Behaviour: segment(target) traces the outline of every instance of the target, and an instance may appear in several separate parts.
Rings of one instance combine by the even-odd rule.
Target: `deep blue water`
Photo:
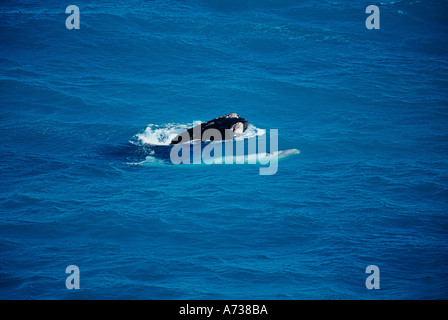
[[[448,1],[396,1],[377,3],[362,1],[238,1],[177,1],[75,2],[3,1],[0,5],[0,174],[0,299],[448,299]],[[204,121],[235,111],[260,129],[278,129],[280,144],[301,152],[280,161],[276,175],[259,175],[259,165],[154,165],[154,151],[168,136],[197,120]],[[80,10],[80,30],[68,30],[65,26],[67,4],[76,4]],[[371,4],[380,6],[380,30],[367,30],[365,8]],[[367,265],[377,265],[380,270],[380,290],[368,290],[365,285]],[[66,290],[66,266],[75,265],[80,268],[80,289]]]

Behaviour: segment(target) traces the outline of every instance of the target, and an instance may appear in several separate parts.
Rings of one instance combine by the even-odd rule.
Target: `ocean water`
[[[79,0],[73,2],[22,0],[0,3],[0,299],[448,299],[448,1],[299,1],[287,0],[129,1],[99,2]],[[172,165],[167,162],[169,138],[198,121],[206,121],[234,111],[251,122],[252,140],[277,128],[280,150],[301,150],[278,162],[278,171],[271,175],[259,175],[260,164]],[[380,30],[367,30],[365,8],[372,3],[380,8]],[[65,8],[70,4],[80,7],[80,29],[67,30]],[[80,289],[66,289],[68,265],[79,267]],[[378,265],[380,289],[366,289],[368,265]]]

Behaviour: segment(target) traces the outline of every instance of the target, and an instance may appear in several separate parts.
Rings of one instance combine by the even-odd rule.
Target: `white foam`
[[[160,146],[165,145],[169,145],[173,138],[175,138],[177,135],[193,126],[193,124],[180,124],[168,123],[170,124],[160,125],[148,124],[148,125],[144,132],[136,134],[135,137],[139,143],[143,144],[156,145]],[[131,141],[132,144],[136,142]]]
[[[135,137],[136,141],[130,141],[131,143],[136,144],[145,144],[158,146],[169,145],[173,138],[184,131],[194,126],[193,123],[182,124],[168,123],[170,124],[160,125],[149,124],[144,132],[136,134]],[[251,124],[250,123],[248,127],[244,133],[235,137],[236,140],[249,139],[257,136],[261,136],[265,134],[266,130],[258,128]]]
[[[156,167],[164,167],[172,165],[161,159],[159,159],[153,156],[147,156],[144,161],[143,161],[136,163],[128,163],[131,165],[143,166]]]
[[[235,137],[235,140],[239,140],[252,138],[257,136],[261,136],[267,133],[266,132],[266,131],[267,130],[258,128],[251,124],[249,124],[247,129],[244,132],[244,133]]]

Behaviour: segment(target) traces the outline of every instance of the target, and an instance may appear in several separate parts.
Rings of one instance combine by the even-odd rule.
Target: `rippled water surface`
[[[0,5],[0,174],[0,298],[6,299],[448,299],[448,146],[448,44],[447,3],[443,1],[393,1],[380,3],[381,29],[368,31],[365,26],[367,1],[182,1],[74,2],[80,9],[80,30],[66,30],[66,5],[58,1],[26,1],[3,1]],[[156,165],[158,152],[168,155],[167,139],[198,121],[206,121],[233,111],[250,121],[253,136],[277,128],[280,149],[301,151],[279,161],[275,175],[259,175],[259,165]],[[381,290],[368,290],[365,285],[367,265],[379,266]],[[66,269],[71,264],[80,268],[80,290],[66,290]]]

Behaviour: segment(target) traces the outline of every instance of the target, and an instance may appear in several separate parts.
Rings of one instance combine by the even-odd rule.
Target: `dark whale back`
[[[199,140],[206,141],[203,136],[204,132],[209,129],[215,129],[219,131],[223,139],[229,139],[234,136],[243,133],[248,127],[249,123],[246,119],[242,118],[235,113],[230,113],[203,123],[199,125],[184,131],[173,139],[170,144],[176,144],[180,142],[185,142],[189,140]],[[229,129],[232,136],[228,137],[229,131],[225,132]],[[200,136],[193,136],[193,133],[199,134],[200,132]]]

